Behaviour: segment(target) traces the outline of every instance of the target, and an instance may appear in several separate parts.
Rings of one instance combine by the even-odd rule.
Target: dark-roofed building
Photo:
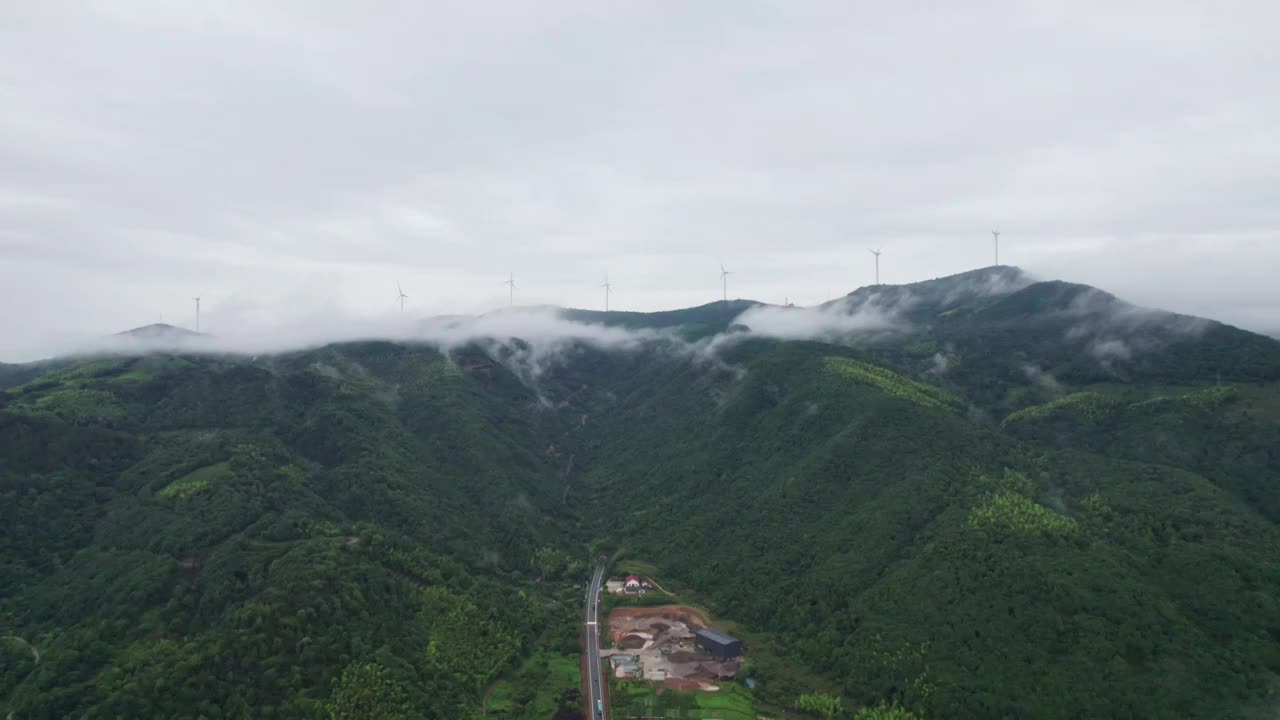
[[[721,661],[738,657],[742,655],[741,641],[718,631],[710,629],[702,629],[695,632],[696,645]]]

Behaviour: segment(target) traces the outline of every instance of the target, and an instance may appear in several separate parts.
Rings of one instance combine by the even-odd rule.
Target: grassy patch
[[[842,357],[831,356],[822,359],[828,371],[840,377],[874,387],[891,395],[925,406],[951,410],[957,410],[964,405],[955,395],[941,388],[906,378],[882,367]]]
[[[1120,404],[1114,400],[1096,392],[1083,392],[1066,396],[1048,403],[1022,409],[1009,415],[1002,423],[1002,427],[1006,427],[1010,424],[1032,420],[1044,419],[1056,414],[1067,414],[1071,416],[1093,421],[1099,421],[1109,416],[1119,408]]]
[[[1226,405],[1240,399],[1241,393],[1236,388],[1228,386],[1215,386],[1201,389],[1174,397],[1157,397],[1131,405],[1129,409],[1145,411],[1175,411],[1184,408],[1202,412],[1214,412]]]
[[[113,383],[118,383],[141,382],[152,380],[155,374],[145,368],[136,366],[127,372],[112,377],[108,380]]]
[[[723,683],[719,692],[709,693],[695,692],[689,693],[670,690],[648,683],[624,681],[615,684],[611,691],[611,705],[614,717],[652,717],[730,720],[755,720],[757,714],[750,692],[737,683]]]
[[[1038,535],[1067,535],[1078,531],[1078,526],[1074,520],[1035,502],[1020,494],[1005,489],[988,496],[969,513],[969,524],[973,528],[1003,530]]]
[[[658,570],[657,566],[651,563],[639,560],[631,559],[627,559],[618,561],[616,566],[617,572],[624,575],[628,575],[632,574],[644,577],[652,577],[657,575]]]
[[[524,718],[549,718],[554,716],[559,706],[562,695],[567,691],[577,690],[581,684],[581,668],[578,656],[549,653],[539,653],[526,659],[519,669],[494,683],[485,703],[485,717],[497,720]]]
[[[215,482],[225,477],[231,473],[229,462],[225,461],[200,468],[174,481],[158,492],[161,497],[176,498],[185,498],[207,487],[210,482]]]
[[[510,715],[514,707],[512,696],[512,685],[511,681],[503,679],[496,682],[487,696],[485,704],[485,718],[502,718]]]
[[[124,416],[125,409],[116,396],[108,392],[77,387],[66,387],[47,394],[33,401],[14,406],[14,410],[32,415],[53,417],[71,424],[82,424],[105,420],[116,420]]]

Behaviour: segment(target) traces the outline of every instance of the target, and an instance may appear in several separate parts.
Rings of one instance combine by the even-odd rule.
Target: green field
[[[633,574],[645,577],[652,577],[657,574],[657,567],[651,563],[635,559],[624,559],[618,561],[615,566],[618,573],[625,575]]]
[[[518,718],[549,718],[556,714],[561,696],[565,691],[578,689],[581,683],[580,664],[577,656],[543,653],[530,658],[514,673],[495,682],[486,699],[484,717],[496,720],[514,720]]]
[[[667,690],[648,683],[636,682],[618,682],[611,687],[611,708],[615,717],[653,717],[688,719],[753,720],[758,717],[749,691],[740,685],[732,683],[723,684],[719,693],[690,693]]]
[[[230,477],[232,473],[229,462],[224,461],[200,468],[169,484],[158,492],[161,497],[174,498],[185,498],[208,487],[209,484]]]

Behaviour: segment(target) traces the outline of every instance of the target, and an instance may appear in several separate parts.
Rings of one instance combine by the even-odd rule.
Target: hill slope
[[[274,358],[263,365],[232,359],[157,356],[86,363],[10,390],[0,402],[0,506],[7,531],[0,542],[0,589],[6,631],[39,645],[39,666],[5,669],[0,691],[17,717],[318,717],[367,683],[391,693],[415,717],[462,718],[474,711],[483,685],[536,646],[575,648],[571,606],[548,605],[532,582],[538,566],[564,572],[563,533],[556,520],[561,482],[555,462],[538,454],[543,430],[526,410],[534,396],[507,374],[465,371],[433,350],[371,343]]]
[[[894,699],[936,717],[1228,716],[1262,697],[1280,661],[1280,614],[1273,602],[1253,603],[1273,590],[1280,570],[1276,525],[1231,491],[1192,471],[1028,444],[972,422],[951,403],[827,346],[749,348],[746,379],[721,401],[713,379],[672,376],[651,404],[680,408],[666,425],[646,404],[629,411],[600,443],[607,450],[589,470],[598,502],[634,551],[655,559],[735,620],[773,632],[763,641],[836,677],[843,694],[865,704]]]

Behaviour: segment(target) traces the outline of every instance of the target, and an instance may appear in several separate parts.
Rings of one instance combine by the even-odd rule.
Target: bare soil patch
[[[662,683],[664,688],[684,692],[694,692],[703,690],[703,683],[694,680],[690,680],[679,678],[669,678]]]
[[[653,607],[628,607],[616,608],[610,613],[608,621],[611,628],[615,625],[615,621],[620,622],[633,620],[639,618],[652,618],[656,620],[675,621],[684,623],[693,628],[700,629],[710,627],[710,621],[705,614],[694,608],[682,605],[669,605]]]

